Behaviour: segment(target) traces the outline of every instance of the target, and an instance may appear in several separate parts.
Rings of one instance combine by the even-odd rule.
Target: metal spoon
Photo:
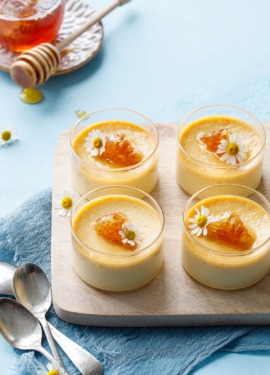
[[[19,302],[33,314],[39,321],[43,329],[49,345],[52,351],[54,358],[60,363],[61,367],[65,369],[65,366],[59,352],[49,327],[45,316],[50,307],[52,302],[50,285],[44,272],[38,265],[30,263],[25,263],[16,269],[13,279],[13,287],[17,301]]]
[[[80,371],[82,375],[98,375],[102,374],[102,366],[100,362],[90,353],[59,331],[49,323],[51,330],[52,334],[54,338],[76,367]],[[13,277],[17,267],[5,262],[0,262],[0,294],[7,295],[14,295],[13,284]]]
[[[0,287],[3,292],[2,294],[10,295],[14,295],[13,286],[13,276],[16,270],[16,267],[8,263],[4,262],[0,262]],[[1,295],[1,290],[0,293]]]
[[[37,319],[24,307],[20,304],[14,300],[9,298],[0,298],[0,331],[3,336],[8,343],[17,349],[26,350],[35,350],[42,353],[51,363],[54,359],[51,354],[46,351],[41,345],[42,337],[42,330],[40,325]]]

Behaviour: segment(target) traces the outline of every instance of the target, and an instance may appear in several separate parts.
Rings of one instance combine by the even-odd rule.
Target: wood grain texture
[[[126,293],[114,293],[98,291],[85,283],[76,275],[72,268],[71,261],[71,246],[70,223],[69,218],[58,216],[57,212],[53,207],[52,214],[52,282],[53,302],[57,315],[62,319],[72,323],[87,325],[104,326],[176,326],[185,325],[270,324],[270,273],[261,282],[245,290],[233,291],[221,291],[212,289],[200,284],[187,275],[181,264],[181,218],[184,206],[189,196],[177,185],[175,177],[176,136],[176,124],[158,124],[160,139],[159,181],[151,195],[157,200],[164,210],[166,223],[165,228],[164,253],[165,259],[163,269],[151,284],[137,291]],[[69,131],[66,131],[60,136],[56,151],[53,188],[53,200],[56,193],[71,185],[70,176],[69,149]],[[266,125],[267,140],[263,178],[258,190],[270,200],[269,142],[270,132]]]

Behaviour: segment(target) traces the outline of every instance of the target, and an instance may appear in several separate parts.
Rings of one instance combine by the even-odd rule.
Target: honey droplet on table
[[[198,140],[206,145],[206,150],[215,154],[218,149],[218,147],[221,142],[222,139],[227,140],[228,136],[228,131],[225,129],[218,130],[220,131],[205,134]]]
[[[44,97],[42,92],[39,89],[35,88],[26,88],[28,89],[23,89],[20,93],[19,98],[20,96],[21,101],[28,104],[36,104],[43,100]]]
[[[141,152],[136,151],[136,149],[132,146],[131,142],[127,139],[125,134],[116,133],[112,133],[107,137],[106,141],[105,150],[99,157],[104,160],[114,163],[118,166],[123,167],[128,167],[134,165],[138,163],[142,160],[143,156]]]
[[[212,239],[223,242],[235,248],[242,250],[247,250],[251,249],[256,239],[256,234],[252,230],[247,228],[242,221],[239,215],[235,213],[231,213],[229,217],[225,219],[221,220],[217,222],[209,223],[207,227],[207,237]]]
[[[121,231],[123,225],[126,223],[127,219],[126,215],[120,212],[118,213],[114,213],[103,216],[97,219],[96,223],[95,228],[98,234],[100,235],[105,239],[116,244],[129,249],[134,249],[135,247],[130,245],[127,243],[122,243],[123,239],[120,234],[119,232]]]

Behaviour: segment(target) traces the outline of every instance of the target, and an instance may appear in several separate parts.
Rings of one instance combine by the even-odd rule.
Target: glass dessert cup
[[[158,204],[151,196],[140,190],[124,186],[113,186],[96,189],[83,196],[74,208],[71,219],[72,242],[73,246],[72,257],[72,266],[80,278],[88,284],[98,289],[115,292],[120,292],[136,290],[150,283],[160,271],[163,263],[163,251],[162,247],[164,226],[164,216],[162,210]]]
[[[137,188],[149,193],[153,190],[157,182],[158,176],[158,150],[159,138],[157,129],[153,122],[144,116],[134,111],[127,109],[110,108],[93,111],[87,114],[77,121],[71,132],[70,139],[72,180],[74,188],[82,195],[94,189],[104,186],[119,185],[123,185]],[[98,141],[97,148],[94,147],[94,142]]]
[[[227,290],[234,290],[248,287],[260,281],[268,272],[270,268],[270,204],[264,196],[253,189],[239,185],[233,186],[236,194],[232,193],[229,185],[222,185],[222,191],[229,191],[221,195],[219,191],[219,186],[215,185],[201,190],[189,199],[184,210],[183,216],[182,263],[188,274],[201,283],[212,288]]]
[[[206,187],[217,184],[238,184],[256,189],[261,181],[265,142],[265,131],[263,126],[260,121],[251,114],[239,108],[225,105],[212,105],[197,109],[188,114],[181,122],[178,128],[177,139],[176,177],[179,185],[187,192],[191,195]]]
[[[63,20],[65,0],[30,0],[26,1],[20,0],[3,0],[0,5],[0,44],[4,46],[8,50],[20,52],[31,48],[42,43],[49,42],[54,39],[57,35]]]

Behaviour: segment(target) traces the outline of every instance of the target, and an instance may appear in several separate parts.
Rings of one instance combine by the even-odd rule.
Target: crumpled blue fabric
[[[70,324],[58,319],[52,306],[46,317],[53,325],[94,355],[102,363],[104,370],[104,375],[186,375],[198,364],[219,349],[235,351],[258,350],[270,349],[270,329],[267,325],[262,327],[246,326],[197,327],[153,328],[118,328],[88,327]],[[27,262],[35,263],[42,267],[50,279],[51,205],[51,189],[46,189],[33,197],[12,213],[5,217],[0,219],[0,261],[5,261],[17,265]],[[12,369],[16,375],[34,375],[38,369],[44,369],[48,361],[36,352],[24,352],[13,349],[17,364]],[[79,372],[60,349],[62,355],[68,371],[70,375],[77,375]],[[45,339],[42,344],[48,349]]]

